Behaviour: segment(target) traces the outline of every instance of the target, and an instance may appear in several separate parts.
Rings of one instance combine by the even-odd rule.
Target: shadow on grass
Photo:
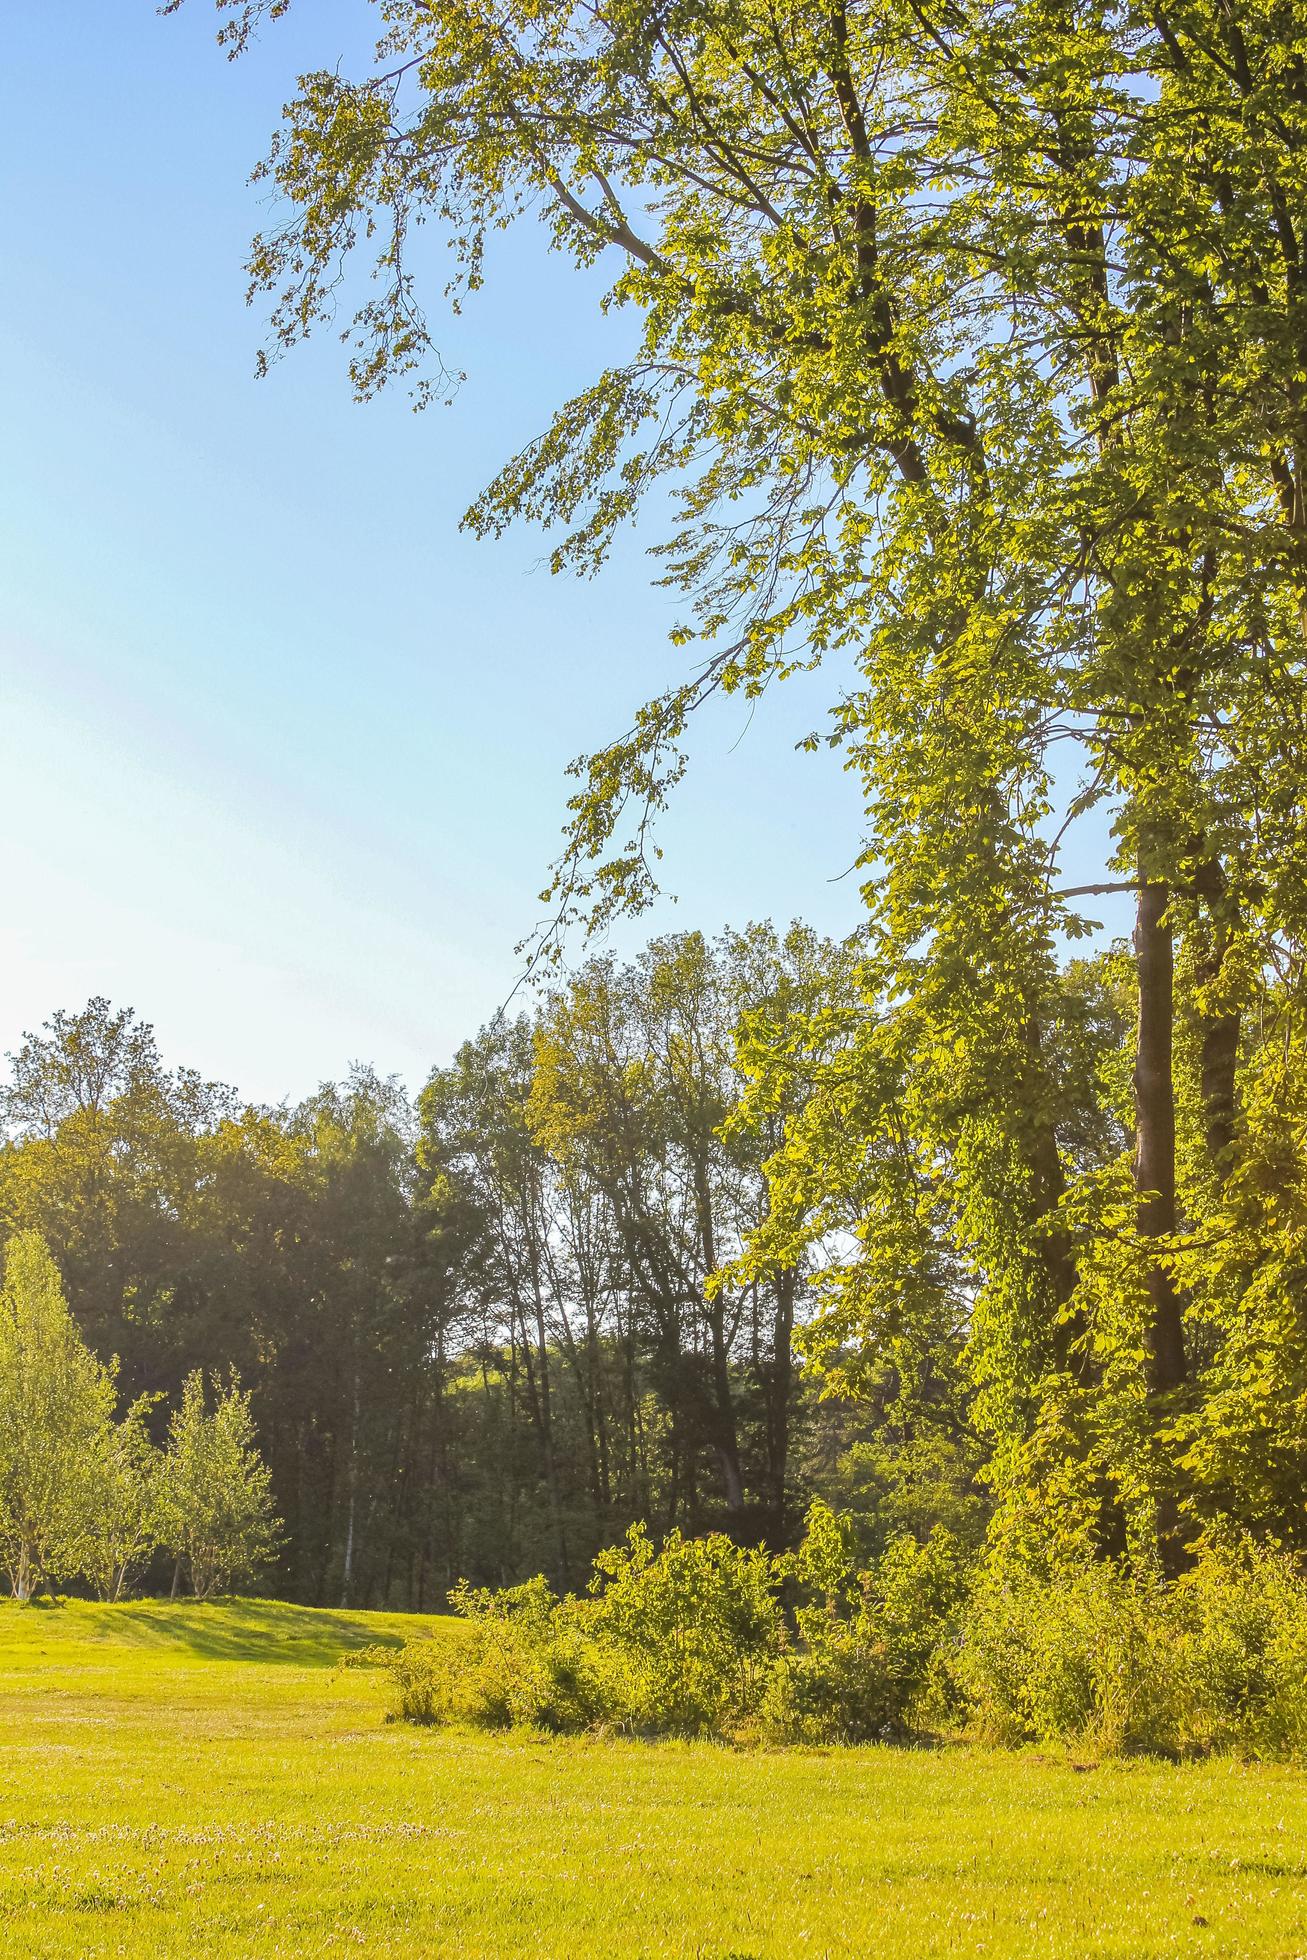
[[[135,1602],[102,1610],[97,1633],[125,1645],[172,1650],[203,1659],[327,1668],[335,1665],[345,1653],[366,1645],[401,1646],[404,1635],[390,1628],[380,1629],[348,1614],[244,1598],[225,1598],[207,1602]]]

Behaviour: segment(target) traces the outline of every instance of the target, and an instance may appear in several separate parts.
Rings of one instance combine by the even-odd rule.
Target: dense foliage
[[[105,1366],[89,1351],[69,1311],[56,1266],[40,1235],[28,1230],[9,1240],[0,1295],[0,1562],[15,1598],[24,1601],[61,1581],[82,1579],[106,1601],[118,1601],[161,1548],[174,1553],[174,1594],[185,1572],[197,1597],[205,1598],[221,1585],[257,1575],[275,1548],[277,1529],[268,1498],[269,1476],[256,1451],[248,1399],[234,1380],[218,1391],[210,1413],[201,1374],[188,1376],[171,1420],[166,1450],[154,1448],[145,1424],[150,1397],[139,1398],[115,1421],[117,1361]]]
[[[1077,1743],[1106,1754],[1138,1749],[1180,1754],[1220,1749],[1269,1758],[1307,1759],[1307,1581],[1289,1559],[1249,1547],[1205,1553],[1180,1581],[1132,1579],[1104,1561],[1063,1568],[1052,1584],[1020,1572],[1004,1577],[967,1558],[951,1535],[938,1527],[924,1542],[898,1536],[866,1567],[843,1521],[818,1504],[795,1551],[772,1557],[718,1535],[687,1542],[675,1533],[656,1551],[641,1528],[596,1560],[588,1596],[556,1598],[541,1579],[498,1593],[460,1589],[454,1602],[472,1624],[466,1644],[418,1637],[399,1651],[374,1649],[356,1658],[388,1669],[396,1713],[412,1722],[827,1743],[963,1732],[992,1741]]]
[[[763,1221],[733,1282],[781,1270],[845,1235],[819,1286],[819,1351],[851,1385],[899,1342],[930,1356],[961,1340],[970,1414],[992,1459],[1001,1544],[1025,1561],[1099,1554],[1174,1573],[1231,1523],[1301,1549],[1307,1536],[1303,943],[1307,568],[1307,16],[1295,0],[1185,0],[1143,10],[1112,0],[778,5],[741,0],[481,8],[474,0],[388,0],[374,69],[302,76],[263,173],[283,203],[250,260],[281,351],[333,314],[357,249],[378,275],[346,335],[360,393],[420,368],[429,350],[413,236],[430,224],[453,252],[455,294],[481,284],[488,236],[533,211],[578,265],[614,264],[610,303],[636,316],[638,351],[561,408],[468,513],[481,533],[524,517],[558,527],[554,565],[595,566],[618,526],[657,492],[679,511],[665,561],[698,663],[582,772],[554,897],[559,925],[642,906],[653,886],[650,820],[686,762],[679,745],[694,707],[717,688],[758,692],[804,661],[835,662],[832,737],[865,782],[867,930],[856,990],[776,1038],[763,1015],[744,1051],[752,1120],[789,1110]],[[1075,900],[1111,888],[1133,895],[1132,953],[1068,971],[1065,943],[1088,929]],[[291,0],[221,0],[233,48]],[[1063,869],[1098,851],[1088,885]]]
[[[688,1541],[674,1531],[657,1550],[641,1525],[596,1559],[588,1595],[557,1598],[541,1578],[500,1592],[459,1588],[453,1602],[472,1624],[472,1639],[456,1646],[420,1637],[398,1653],[371,1653],[392,1672],[399,1713],[414,1721],[466,1720],[490,1726],[525,1726],[564,1731],[598,1728],[628,1733],[730,1736],[753,1732],[782,1739],[857,1740],[905,1732],[963,1596],[963,1567],[955,1542],[937,1530],[923,1547],[907,1537],[894,1539],[873,1569],[860,1572],[838,1518],[818,1504],[796,1553],[772,1555],[716,1534]],[[782,1588],[798,1597],[793,1630],[782,1607]]]
[[[766,1162],[783,1135],[785,1109],[726,1123],[743,1090],[733,1031],[746,1012],[781,1028],[848,976],[845,955],[806,932],[756,928],[710,946],[695,934],[656,943],[636,962],[595,961],[522,1020],[492,1024],[433,1075],[413,1108],[398,1087],[363,1070],[292,1108],[243,1108],[233,1093],[164,1067],[147,1026],[101,1001],[53,1019],[15,1055],[5,1103],[10,1139],[0,1152],[0,1225],[43,1234],[58,1263],[81,1336],[100,1357],[118,1356],[117,1385],[135,1409],[114,1457],[127,1491],[137,1448],[172,1440],[179,1466],[194,1457],[186,1425],[204,1412],[200,1377],[238,1372],[247,1390],[222,1404],[233,1450],[254,1421],[285,1537],[272,1571],[278,1591],[317,1602],[439,1607],[459,1578],[501,1586],[544,1568],[565,1587],[634,1522],[783,1543],[815,1490],[863,1516],[869,1539],[943,1515],[973,1541],[985,1513],[978,1452],[942,1353],[909,1418],[891,1356],[865,1404],[819,1403],[797,1360],[807,1262],[727,1271],[768,1214]],[[184,1503],[186,1555],[200,1590],[211,1584],[198,1504]],[[131,1504],[116,1530],[131,1537]]]

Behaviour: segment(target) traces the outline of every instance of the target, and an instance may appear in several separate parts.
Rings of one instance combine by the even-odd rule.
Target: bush
[[[942,1729],[1014,1745],[1031,1741],[1088,1746],[1099,1752],[1230,1750],[1246,1755],[1307,1759],[1307,1580],[1289,1560],[1253,1547],[1208,1551],[1178,1584],[1090,1563],[1045,1575],[993,1567],[977,1579],[958,1540],[938,1527],[924,1543],[900,1536],[864,1569],[849,1522],[818,1503],[797,1551],[776,1559],[718,1536],[688,1541],[675,1532],[656,1550],[642,1526],[597,1559],[588,1597],[557,1598],[542,1578],[498,1593],[459,1588],[453,1602],[471,1623],[471,1638],[455,1652],[424,1638],[387,1657],[399,1715],[416,1722],[463,1720],[489,1726],[728,1738],[760,1733],[778,1741],[853,1742]]]
[[[451,1664],[447,1703],[451,1713],[480,1725],[494,1727],[527,1726],[557,1732],[579,1731],[602,1722],[605,1710],[586,1626],[587,1602],[555,1598],[542,1576],[497,1593],[460,1586],[450,1600],[472,1624],[472,1638]]]
[[[1302,1758],[1307,1752],[1307,1582],[1288,1560],[1256,1547],[1204,1551],[1193,1569],[1174,1585],[1123,1574],[1108,1565],[1082,1567],[1042,1581],[1030,1575],[988,1579],[976,1592],[949,1669],[971,1729],[992,1741],[1078,1741],[1107,1754],[1136,1749],[1178,1753],[1219,1749],[1250,1756]]]
[[[794,1612],[798,1639],[773,1673],[763,1709],[765,1727],[777,1740],[856,1741],[903,1734],[914,1726],[918,1708],[930,1691],[937,1656],[966,1596],[965,1566],[961,1548],[951,1534],[937,1528],[924,1545],[905,1535],[893,1539],[870,1570],[858,1571],[848,1526],[821,1504],[811,1510],[804,1542],[786,1565],[804,1600]]]
[[[733,1733],[757,1708],[768,1669],[779,1651],[783,1630],[772,1560],[762,1550],[741,1547],[721,1534],[690,1541],[675,1531],[656,1552],[643,1526],[635,1526],[624,1544],[598,1555],[591,1591],[596,1595],[588,1632],[598,1651],[599,1668],[614,1725],[637,1732],[688,1735]]]
[[[1287,1558],[1246,1544],[1211,1551],[1176,1588],[1182,1689],[1181,1740],[1184,1746],[1233,1750],[1253,1756],[1307,1758],[1307,1580]]]
[[[801,1550],[780,1560],[719,1535],[691,1541],[675,1531],[656,1549],[643,1526],[634,1526],[624,1543],[598,1555],[588,1597],[558,1599],[542,1578],[497,1593],[460,1586],[450,1599],[471,1624],[470,1641],[454,1655],[422,1639],[389,1660],[398,1714],[418,1722],[462,1720],[493,1727],[527,1726],[555,1731],[601,1729],[629,1734],[731,1737],[759,1730],[780,1739],[850,1739],[903,1731],[962,1595],[962,1561],[954,1541],[938,1531],[925,1546],[898,1539],[870,1573],[859,1573],[847,1525],[817,1505]],[[801,1595],[791,1637],[780,1604],[787,1584]]]
[[[1075,1570],[1049,1582],[1027,1575],[988,1579],[973,1598],[949,1672],[974,1729],[988,1740],[1013,1743],[1025,1740],[1082,1742],[1108,1753],[1134,1748],[1167,1749],[1175,1746],[1178,1703],[1171,1659],[1170,1603],[1164,1587],[1129,1581],[1108,1565]]]
[[[446,1664],[443,1681],[429,1680],[422,1656],[407,1652],[394,1671],[400,1709],[421,1708],[416,1720],[463,1718],[490,1727],[530,1726],[559,1732],[597,1728],[651,1735],[728,1734],[746,1718],[760,1696],[760,1675],[781,1641],[781,1623],[768,1556],[717,1536],[694,1542],[675,1533],[656,1551],[643,1527],[635,1526],[623,1544],[598,1556],[588,1598],[556,1598],[542,1578],[497,1593],[460,1586],[450,1599],[473,1626],[466,1648]]]
[[[346,1671],[381,1669],[388,1673],[393,1694],[392,1718],[428,1726],[448,1719],[450,1712],[448,1697],[449,1673],[445,1653],[430,1635],[407,1640],[401,1648],[376,1643],[354,1648],[338,1659],[337,1668]]]

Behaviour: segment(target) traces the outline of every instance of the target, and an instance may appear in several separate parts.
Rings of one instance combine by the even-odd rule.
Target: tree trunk
[[[608,1419],[605,1407],[602,1362],[597,1325],[592,1321],[587,1334],[588,1357],[595,1426],[595,1442],[598,1454],[599,1486],[599,1498],[602,1509],[606,1512],[612,1504],[610,1447],[608,1429]]]
[[[1169,896],[1165,883],[1146,879],[1139,891],[1134,939],[1139,999],[1134,1093],[1136,1140],[1134,1168],[1139,1236],[1146,1242],[1169,1238],[1176,1226],[1175,1114],[1173,1080],[1174,959],[1172,930],[1166,916]],[[1186,1367],[1181,1302],[1170,1275],[1158,1259],[1152,1258],[1146,1277],[1151,1309],[1148,1343],[1153,1391],[1163,1393],[1181,1385]]]
[[[359,1378],[356,1360],[353,1373],[349,1456],[347,1470],[348,1486],[346,1535],[342,1571],[342,1586],[340,1604],[342,1608],[349,1606],[353,1572],[357,1487],[357,1452],[359,1413]]]
[[[541,1458],[554,1537],[558,1584],[565,1589],[570,1580],[570,1566],[563,1518],[552,1421],[552,1398],[548,1356],[548,1339],[539,1274],[536,1249],[533,1244],[531,1250],[532,1283],[538,1375],[532,1361],[531,1343],[524,1309],[519,1310],[525,1372],[532,1413],[541,1447]]]
[[[1203,1016],[1200,1047],[1200,1091],[1208,1160],[1219,1185],[1224,1185],[1232,1167],[1237,1117],[1236,1079],[1242,1015],[1238,1006],[1227,1005]],[[1213,921],[1209,946],[1198,964],[1197,977],[1205,989],[1219,989],[1231,937],[1223,924]]]
[[[1213,1171],[1222,1185],[1229,1175],[1236,1128],[1236,1070],[1242,1018],[1238,1008],[1205,1020],[1202,1038],[1200,1090],[1204,1112],[1206,1147]]]
[[[712,1355],[712,1376],[715,1406],[713,1447],[719,1463],[726,1509],[732,1518],[743,1510],[744,1497],[740,1464],[737,1422],[730,1373],[730,1357],[726,1335],[723,1296],[720,1292],[706,1307]],[[716,1237],[711,1188],[706,1157],[702,1149],[694,1158],[693,1175],[705,1284],[717,1269]]]
[[[1237,1068],[1242,1016],[1239,1006],[1231,1001],[1224,969],[1232,944],[1238,909],[1231,899],[1227,877],[1219,857],[1207,853],[1205,838],[1196,839],[1198,862],[1193,886],[1207,907],[1207,918],[1196,928],[1200,950],[1195,963],[1195,978],[1212,1005],[1204,1007],[1200,1021],[1199,1088],[1208,1161],[1218,1186],[1225,1184],[1232,1167],[1237,1115]]]
[[[730,1359],[726,1339],[722,1301],[720,1294],[709,1309],[714,1401],[713,1424],[715,1432],[713,1446],[719,1465],[726,1508],[732,1518],[743,1510],[744,1501],[736,1416],[730,1373]]]
[[[1174,936],[1168,918],[1168,886],[1141,873],[1134,939],[1139,998],[1134,1085],[1136,1131],[1135,1174],[1137,1230],[1145,1243],[1171,1236],[1176,1226],[1175,1108],[1173,1070],[1174,998]],[[1145,1279],[1151,1307],[1147,1331],[1150,1391],[1155,1399],[1164,1398],[1183,1383],[1186,1373],[1182,1304],[1170,1274],[1157,1256],[1150,1257]],[[1186,1563],[1178,1499],[1168,1466],[1163,1466],[1156,1516],[1158,1547],[1165,1571],[1174,1578]]]
[[[788,1466],[790,1407],[793,1373],[792,1339],[798,1275],[794,1268],[784,1268],[776,1273],[771,1365],[768,1386],[768,1441],[771,1526],[775,1544],[783,1545],[786,1523],[786,1485]]]

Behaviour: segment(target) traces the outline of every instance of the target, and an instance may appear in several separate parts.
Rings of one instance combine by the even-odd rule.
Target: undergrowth
[[[1070,1565],[1035,1577],[976,1561],[945,1531],[893,1540],[874,1564],[860,1564],[848,1523],[819,1503],[797,1550],[777,1557],[717,1535],[692,1540],[674,1532],[658,1547],[641,1525],[597,1559],[587,1594],[558,1597],[541,1577],[500,1592],[460,1586],[450,1598],[471,1632],[458,1646],[421,1637],[370,1658],[389,1669],[395,1713],[409,1722],[814,1744],[959,1734],[1004,1744],[1067,1742],[1108,1754],[1138,1750],[1177,1755],[1223,1750],[1249,1757],[1307,1759],[1307,1581],[1288,1559],[1247,1545],[1207,1550],[1178,1581],[1127,1573],[1109,1564]]]

